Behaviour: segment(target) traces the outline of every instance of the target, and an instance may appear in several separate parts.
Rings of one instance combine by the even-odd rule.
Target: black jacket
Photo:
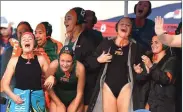
[[[168,55],[165,55],[158,64],[153,65],[153,66],[150,70],[150,75],[149,73],[150,81],[150,91],[148,99],[148,103],[150,106],[150,108],[151,112],[175,112],[175,87],[174,85],[176,77],[176,57],[172,56],[173,57],[169,57]],[[167,75],[168,72],[171,75]]]
[[[96,86],[89,105],[87,112],[93,112],[93,111],[95,107],[94,107],[96,103],[99,93],[100,89],[100,82],[103,71],[105,64],[101,64],[97,62],[97,57],[101,55],[103,51],[108,52],[109,49],[113,42],[114,42],[113,39],[104,39],[97,48],[96,52],[93,54],[93,58],[90,59],[90,63],[92,63],[92,69],[100,68],[100,72],[97,80]],[[131,64],[131,69],[134,75],[133,64],[137,64],[141,62],[141,58],[142,54],[144,54],[145,51],[142,48],[139,44],[136,44],[132,42],[130,42],[131,46],[130,45],[131,49],[131,56],[130,60]]]
[[[95,50],[96,49],[98,45],[94,43],[93,37],[90,35],[88,35],[88,33],[84,31],[84,32],[81,33],[76,44],[75,51],[75,55],[77,60],[81,62],[85,67],[86,71],[86,86],[90,88],[94,88],[96,83],[97,73],[96,74],[97,70],[95,69],[96,70],[92,69],[92,65],[88,63],[90,58],[89,58]]]
[[[83,32],[87,33],[87,35],[89,35],[92,39],[94,42],[95,46],[98,46],[101,42],[103,39],[102,33],[99,31],[92,29],[87,29]]]

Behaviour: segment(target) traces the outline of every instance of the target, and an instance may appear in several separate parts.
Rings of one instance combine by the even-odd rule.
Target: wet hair
[[[61,54],[64,53],[71,55],[73,57],[74,56],[74,52],[72,48],[72,46],[68,45],[66,45],[60,50],[59,54],[59,58]]]
[[[51,36],[52,32],[52,26],[49,22],[45,21],[47,22],[42,22],[39,24],[43,24],[46,30],[46,36]]]
[[[91,10],[86,10],[86,14],[85,19],[87,16],[87,12],[92,12],[92,23],[93,25],[97,23],[97,18],[95,12]]]
[[[29,28],[31,33],[33,33],[33,30],[30,24],[26,21],[24,21],[20,22],[17,26],[17,30],[19,26],[23,24],[27,25]]]
[[[80,24],[85,23],[85,18],[84,20],[85,14],[85,10],[83,8],[79,7],[75,7],[75,8],[70,9],[73,10],[76,12],[77,18],[77,23],[75,24]]]
[[[37,40],[36,42],[35,37],[33,33],[31,32],[24,32],[21,36],[19,41],[19,45],[22,49],[21,42],[21,40],[24,35],[27,34],[31,35],[33,37],[34,41],[34,49],[37,45]]]
[[[124,18],[128,18],[131,22],[132,24],[132,20],[128,17],[123,17],[116,23],[115,27],[115,31],[118,32],[118,25],[120,21]]]

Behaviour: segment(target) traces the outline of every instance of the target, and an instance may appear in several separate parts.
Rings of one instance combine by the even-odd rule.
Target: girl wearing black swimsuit
[[[98,47],[96,51],[93,56],[95,58],[91,59],[90,59],[93,66],[97,68],[100,67],[102,68],[101,72],[102,72],[99,76],[95,90],[91,101],[89,105],[88,112],[101,112],[99,111],[108,112],[128,112],[132,110],[132,108],[130,105],[132,91],[133,85],[133,73],[132,68],[131,70],[133,64],[139,61],[140,63],[140,56],[142,55],[141,51],[142,49],[136,44],[129,40],[129,37],[131,32],[132,24],[130,19],[126,17],[121,19],[120,20],[116,25],[117,37],[114,39],[104,39]]]

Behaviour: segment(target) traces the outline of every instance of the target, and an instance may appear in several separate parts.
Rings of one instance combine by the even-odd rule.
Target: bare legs
[[[75,100],[72,101],[68,107],[67,109],[65,106],[56,95],[53,90],[50,90],[49,93],[51,97],[50,109],[49,112],[73,112],[73,106],[76,104],[74,102]],[[83,101],[79,104],[79,106],[76,112],[83,112],[83,110],[84,106]]]
[[[110,89],[106,83],[104,83],[103,90],[103,104],[104,112],[128,112],[129,110],[130,101],[131,95],[131,90],[130,83],[128,83],[124,86],[123,87],[120,92],[118,98],[115,97]]]
[[[84,105],[83,100],[79,105],[77,111],[75,112],[83,112],[84,110]],[[74,99],[70,104],[68,108],[67,107],[67,112],[73,112],[72,108],[74,107],[72,106],[75,106],[74,100],[75,101]]]
[[[117,112],[117,104],[116,99],[112,92],[106,83],[104,83],[103,90],[103,94],[102,92],[103,96],[103,111],[106,112]]]
[[[57,106],[56,103],[53,103],[55,102],[51,100],[50,107],[50,111],[48,112],[66,112],[66,109],[64,105],[60,103],[59,105],[57,101]]]
[[[131,96],[131,90],[130,83],[127,83],[121,90],[119,95],[117,99],[117,102],[118,112],[129,112],[129,108]]]

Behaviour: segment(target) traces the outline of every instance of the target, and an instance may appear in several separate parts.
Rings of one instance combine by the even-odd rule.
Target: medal
[[[129,43],[128,40],[123,40],[123,38],[120,42],[120,46],[119,44],[120,47],[116,50],[114,54],[117,55],[123,55],[123,49],[122,51],[123,46],[125,46]],[[114,41],[114,43],[115,43],[115,42]]]
[[[115,51],[115,55],[123,55],[123,52],[121,47],[119,48]]]

